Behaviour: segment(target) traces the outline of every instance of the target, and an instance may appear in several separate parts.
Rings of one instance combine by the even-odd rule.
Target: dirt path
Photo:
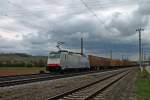
[[[43,67],[39,68],[41,67],[30,67],[32,68],[24,67],[0,67],[0,77],[3,76],[12,76],[19,75],[32,74],[36,74],[40,72],[41,71],[45,71],[45,68]]]

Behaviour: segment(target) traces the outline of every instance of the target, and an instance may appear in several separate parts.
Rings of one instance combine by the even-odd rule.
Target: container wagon
[[[137,65],[133,62],[129,61],[125,61],[113,59],[106,58],[94,56],[92,55],[90,55],[88,56],[91,69],[91,70],[95,70],[108,69],[115,69],[120,68],[131,67]]]
[[[106,58],[94,56],[92,55],[90,55],[88,56],[91,69],[92,70],[97,70],[106,69],[110,67],[110,60]]]

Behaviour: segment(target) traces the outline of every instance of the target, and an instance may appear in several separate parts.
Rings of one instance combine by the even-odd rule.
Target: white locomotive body
[[[79,54],[81,53],[77,53],[65,51],[60,51],[56,52],[50,52],[48,57],[47,70],[52,71],[60,71],[69,70],[73,71],[82,70],[89,70],[90,68],[88,57],[87,57],[84,55]]]

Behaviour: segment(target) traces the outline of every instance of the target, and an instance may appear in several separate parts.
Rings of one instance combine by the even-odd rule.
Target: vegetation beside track
[[[4,54],[0,53],[0,67],[32,67],[36,66],[41,67],[45,67],[47,61],[47,57],[45,56],[34,56],[22,53],[12,53]]]
[[[150,74],[145,70],[142,72],[139,71],[138,73],[138,77],[136,83],[136,89],[137,99],[140,100],[150,100]]]

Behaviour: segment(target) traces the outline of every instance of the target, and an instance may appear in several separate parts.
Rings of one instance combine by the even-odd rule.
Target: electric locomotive
[[[71,52],[63,50],[59,50],[61,51],[53,51],[49,53],[47,64],[47,70],[51,72],[55,72],[70,71],[80,71],[89,70],[90,68],[88,57],[86,55],[79,53]]]

